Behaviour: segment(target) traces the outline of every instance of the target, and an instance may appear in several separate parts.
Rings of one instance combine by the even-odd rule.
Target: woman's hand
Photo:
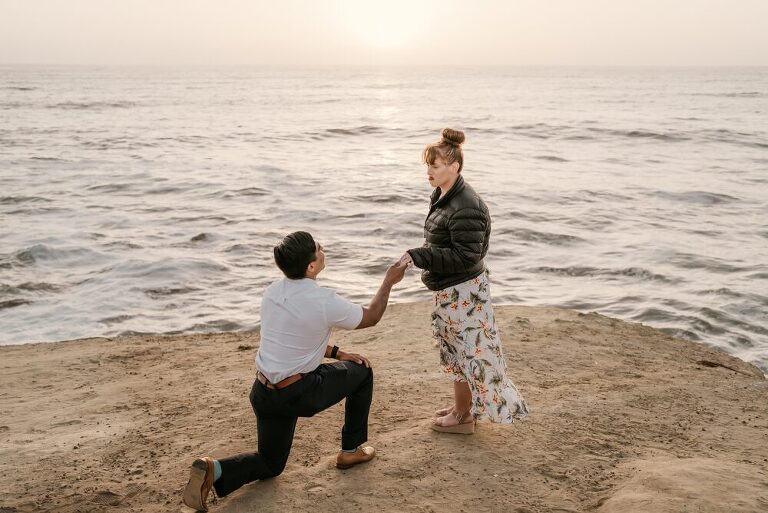
[[[338,361],[351,361],[365,366],[369,368],[371,367],[369,360],[365,357],[361,355],[353,353],[347,353],[339,350],[336,356]]]

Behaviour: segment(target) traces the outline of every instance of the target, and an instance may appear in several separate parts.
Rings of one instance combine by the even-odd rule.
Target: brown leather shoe
[[[336,460],[336,467],[340,469],[348,469],[358,464],[367,462],[371,460],[375,457],[375,449],[371,446],[359,446],[354,453],[347,453],[340,451]]]
[[[183,501],[185,505],[198,511],[208,512],[206,502],[209,494],[213,486],[214,478],[214,464],[212,459],[208,457],[204,457],[193,462],[190,472],[190,477],[183,494]]]

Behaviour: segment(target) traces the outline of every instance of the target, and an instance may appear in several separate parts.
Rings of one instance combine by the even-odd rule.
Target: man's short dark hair
[[[311,234],[303,231],[297,231],[286,236],[274,248],[274,256],[276,264],[289,279],[303,279],[306,275],[307,266],[316,259],[316,244]]]

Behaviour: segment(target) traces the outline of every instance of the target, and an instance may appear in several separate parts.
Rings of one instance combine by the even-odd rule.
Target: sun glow
[[[345,2],[339,5],[338,18],[344,31],[348,33],[355,41],[377,49],[394,49],[403,48],[413,44],[419,39],[420,32],[425,30],[425,18],[427,10],[424,3],[399,0],[391,0],[387,2],[369,2],[365,1]]]

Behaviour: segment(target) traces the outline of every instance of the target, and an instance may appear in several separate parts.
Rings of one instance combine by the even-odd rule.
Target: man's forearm
[[[374,315],[376,322],[380,320],[386,309],[391,290],[394,284],[390,283],[385,279],[382,283],[377,292],[367,307]]]

